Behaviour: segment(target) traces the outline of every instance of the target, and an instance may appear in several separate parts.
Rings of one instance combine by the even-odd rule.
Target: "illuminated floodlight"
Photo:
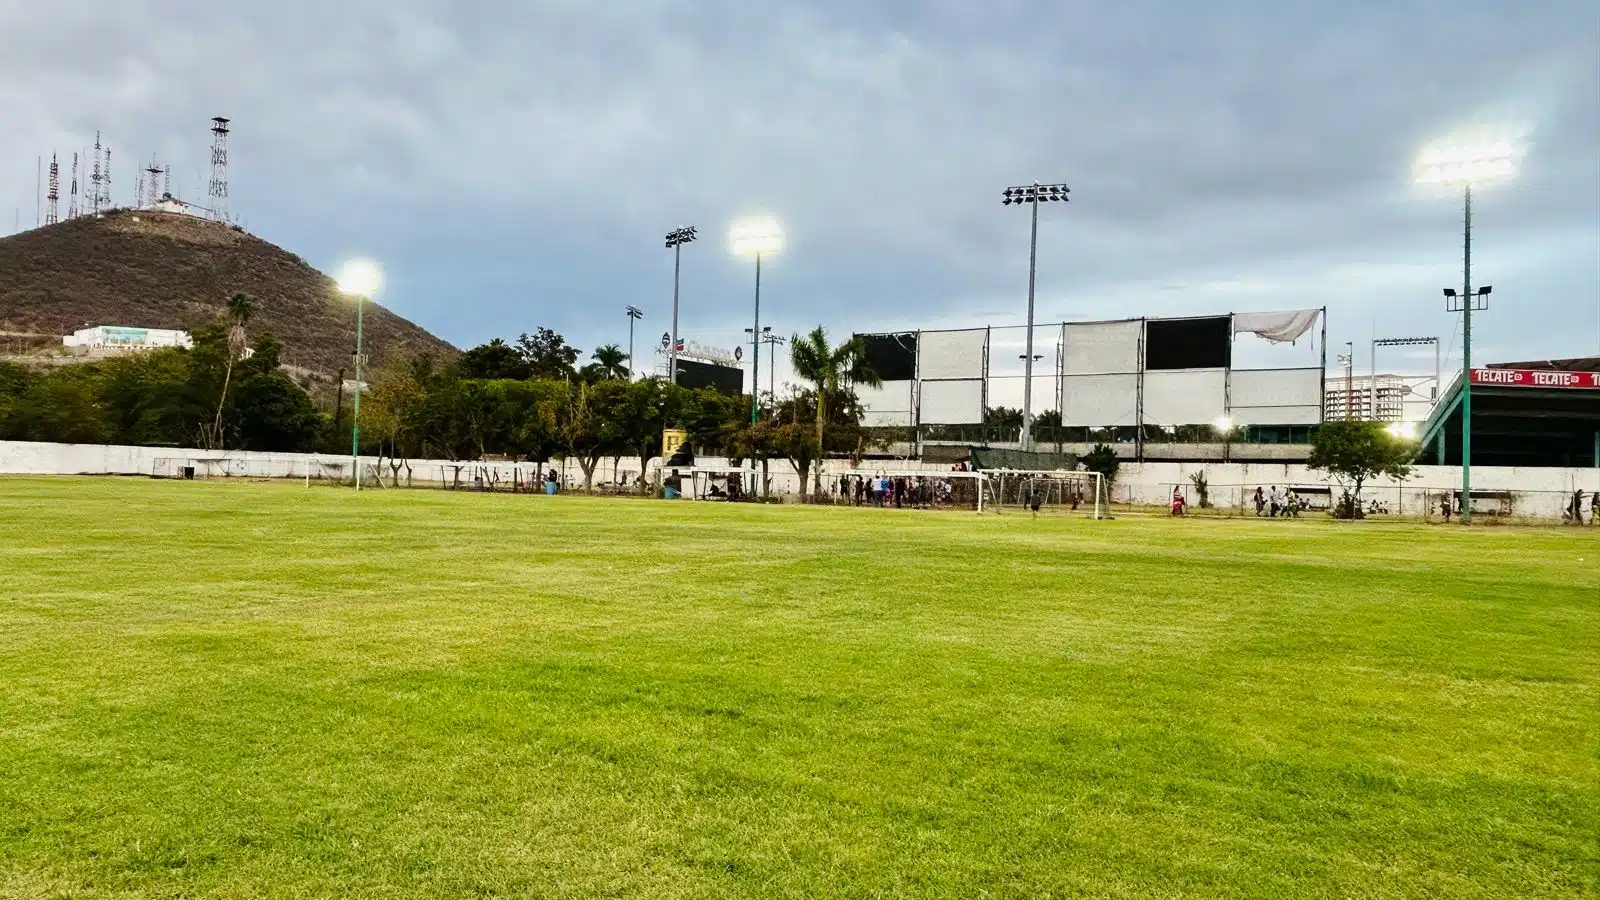
[[[357,259],[347,262],[341,271],[338,280],[338,289],[345,294],[366,297],[371,297],[381,285],[382,275],[380,267],[374,261]]]
[[[1216,419],[1212,424],[1215,429],[1221,433],[1226,433],[1232,430],[1233,426],[1233,420],[1228,416],[1224,415]]]
[[[746,255],[758,255],[775,253],[783,249],[783,233],[778,223],[774,219],[765,218],[745,220],[735,224],[730,233],[730,248],[735,254]]]
[[[1425,149],[1416,163],[1416,182],[1426,184],[1479,184],[1508,178],[1515,174],[1519,151],[1510,141],[1499,140],[1480,144],[1437,143]]]
[[[1386,428],[1387,433],[1394,438],[1405,441],[1415,441],[1417,434],[1417,425],[1413,422],[1396,422],[1389,424]]]

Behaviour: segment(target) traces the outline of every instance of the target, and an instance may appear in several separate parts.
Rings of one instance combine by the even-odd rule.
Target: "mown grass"
[[[1600,637],[1599,540],[1576,529],[1476,529],[1299,521],[1044,518],[313,488],[277,484],[0,479],[0,897],[1436,897],[1593,896],[1600,887]]]

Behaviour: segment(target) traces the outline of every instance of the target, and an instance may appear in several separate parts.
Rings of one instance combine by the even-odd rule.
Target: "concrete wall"
[[[349,457],[121,446],[57,444],[0,441],[0,474],[151,475],[159,470],[175,476],[181,466],[194,465],[199,477],[305,478],[309,470],[313,477],[348,478]],[[1214,506],[1246,510],[1253,488],[1330,486],[1329,480],[1299,464],[1234,462],[1230,463],[1123,462],[1113,494],[1114,501],[1162,505],[1175,487],[1182,487],[1193,503],[1198,498],[1188,476],[1204,470]],[[1474,491],[1510,492],[1508,502],[1478,499],[1476,511],[1558,519],[1576,488],[1588,494],[1600,488],[1600,468],[1473,468]],[[415,484],[472,483],[477,474],[507,484],[515,477],[526,480],[536,472],[555,468],[566,486],[582,485],[582,471],[575,461],[556,460],[543,464],[502,462],[477,463],[442,460],[410,460],[411,480]],[[1383,480],[1366,486],[1363,497],[1385,503],[1392,512],[1419,515],[1437,510],[1440,495],[1460,488],[1460,469],[1453,467],[1420,466],[1404,484]],[[870,474],[882,470],[940,473],[950,466],[916,461],[868,462],[857,468],[837,459],[825,465],[825,480],[846,473]],[[595,475],[596,485],[638,478],[639,460],[624,458],[614,470],[611,459],[601,460]],[[775,461],[768,466],[774,493],[796,493],[800,484],[788,463]],[[365,457],[363,478],[371,478],[379,461]],[[652,460],[646,474],[652,481],[659,472],[661,460]],[[726,461],[701,458],[698,464],[711,467]],[[386,481],[390,473],[387,463],[381,468]]]

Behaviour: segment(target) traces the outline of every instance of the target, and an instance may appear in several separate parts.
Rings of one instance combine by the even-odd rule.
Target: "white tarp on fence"
[[[1323,390],[1321,369],[1232,370],[1229,388],[1230,416],[1235,425],[1306,425],[1319,423],[1322,419],[1321,401]]]
[[[984,384],[981,379],[963,380],[923,381],[920,387],[919,419],[922,424],[940,425],[981,424],[983,420]]]
[[[1210,369],[1147,371],[1144,377],[1143,404],[1143,421],[1150,424],[1165,425],[1209,424],[1218,420],[1224,413],[1226,405],[1226,369]]]
[[[1087,375],[1137,373],[1140,369],[1140,346],[1143,324],[1140,320],[1064,325],[1062,331],[1063,353],[1062,371],[1067,375]]]
[[[913,424],[913,402],[912,391],[914,382],[908,381],[884,382],[878,389],[858,384],[855,390],[864,411],[863,424],[870,427],[907,427]]]
[[[1072,375],[1062,379],[1061,411],[1064,425],[1098,427],[1132,424],[1136,420],[1137,410],[1138,374],[1116,374],[1112,375]]]
[[[968,329],[964,330],[930,331],[918,332],[918,377],[925,380],[952,379],[981,379],[985,377],[986,355],[988,329]]]

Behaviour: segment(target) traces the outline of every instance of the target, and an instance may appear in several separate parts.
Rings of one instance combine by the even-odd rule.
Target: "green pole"
[[[352,459],[355,487],[358,492],[360,488],[359,453],[359,444],[360,436],[359,417],[362,377],[362,367],[363,319],[362,310],[363,298],[359,293],[356,297],[357,313],[357,335],[355,369],[355,384],[353,406],[352,439]]]
[[[1464,200],[1464,239],[1462,308],[1463,314],[1463,338],[1462,455],[1462,492],[1461,523],[1470,524],[1472,515],[1471,490],[1471,442],[1472,420],[1471,393],[1471,314],[1473,302],[1471,279],[1471,186],[1469,182],[1465,185]]]
[[[756,424],[758,419],[759,395],[760,319],[759,313],[761,264],[761,255],[758,251],[756,255],[754,326],[752,330],[753,342],[752,373],[752,400],[751,425]]]

